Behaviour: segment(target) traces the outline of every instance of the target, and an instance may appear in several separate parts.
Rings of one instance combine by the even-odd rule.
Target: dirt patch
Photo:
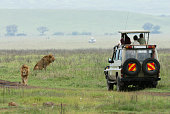
[[[4,114],[7,110],[8,112],[11,111],[9,112],[14,111],[18,108],[16,107],[12,107],[8,108],[0,108],[0,112],[3,113],[4,111]]]
[[[43,87],[33,86],[26,86],[22,84],[20,83],[22,82],[13,82],[4,80],[0,80],[0,87],[4,87],[13,88],[22,88],[20,87],[25,88],[29,88],[27,89],[32,88],[41,88]]]
[[[58,90],[62,88],[50,88],[46,87],[32,86],[25,86],[23,85],[19,82],[13,82],[2,80],[0,80],[0,87],[6,87],[15,88],[19,88],[23,87],[21,88],[32,89],[37,89],[35,88],[40,89],[49,89]],[[136,91],[138,92],[134,92],[134,93],[142,95],[146,95],[157,96],[170,96],[170,92],[144,92]],[[133,93],[132,91],[131,93]]]
[[[36,88],[41,89],[58,89],[56,88],[50,88],[46,87],[34,86],[24,85],[19,82],[13,82],[4,80],[0,80],[0,88],[4,87],[11,88],[21,88],[32,89]]]
[[[146,95],[157,96],[170,96],[170,92],[135,92],[138,94]]]
[[[2,80],[0,80],[0,85],[5,86],[20,86],[23,85],[19,82],[13,82]]]
[[[8,110],[10,108],[0,108],[0,110]]]

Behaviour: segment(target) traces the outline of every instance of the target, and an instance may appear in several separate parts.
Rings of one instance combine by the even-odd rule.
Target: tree
[[[43,26],[41,26],[37,28],[38,32],[40,32],[40,35],[45,35],[45,32],[49,31],[48,30],[48,28]]]
[[[52,35],[64,35],[64,33],[62,32],[56,32]]]
[[[16,28],[19,28],[15,25],[8,25],[7,27],[6,25],[6,30],[7,34],[5,35],[10,36],[15,36],[15,33],[19,30]]]
[[[79,35],[79,32],[74,31],[73,33],[72,31],[72,35]]]
[[[143,26],[144,31],[145,30],[148,30],[152,32],[150,33],[156,34],[160,34],[161,33],[160,30],[161,27],[158,25],[154,25],[151,23],[145,23]]]
[[[81,35],[92,35],[92,33],[90,32],[82,32]]]
[[[157,34],[161,33],[160,32],[159,29],[160,31],[160,26],[159,25],[155,25],[153,28],[153,29],[152,33]]]
[[[142,28],[145,30],[152,30],[153,26],[153,24],[151,23],[145,23]]]

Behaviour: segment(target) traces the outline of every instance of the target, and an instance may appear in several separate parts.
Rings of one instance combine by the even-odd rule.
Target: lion
[[[55,61],[55,59],[53,55],[51,54],[45,56],[39,61],[38,61],[36,65],[35,65],[33,70],[42,70],[44,68],[46,71],[46,67],[51,63]]]
[[[27,85],[28,78],[29,72],[29,67],[28,66],[24,64],[25,65],[22,65],[21,69],[21,73],[22,83],[23,85]]]
[[[10,102],[9,101],[8,106],[19,106],[14,102]]]

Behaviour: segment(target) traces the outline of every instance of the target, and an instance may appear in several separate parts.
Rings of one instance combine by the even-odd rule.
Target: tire
[[[139,88],[144,89],[145,87],[144,83],[140,83],[138,86]]]
[[[123,91],[124,90],[124,86],[122,84],[122,82],[121,82],[119,77],[117,77],[117,91]]]
[[[108,71],[104,71],[105,77],[107,80],[108,72]],[[110,68],[110,66],[107,66],[103,69],[105,70]]]
[[[156,88],[157,84],[158,86],[158,81],[150,81],[148,82],[147,82],[143,85],[147,88]]]
[[[149,59],[144,60],[142,65],[142,69],[145,75],[154,76],[152,75],[157,75],[158,74],[160,70],[160,66],[159,62],[155,59],[151,58],[147,58]],[[154,63],[155,69],[156,70],[148,70],[147,64],[149,63]]]
[[[139,61],[137,59],[133,58],[130,58],[126,60],[123,65],[123,73],[127,75],[132,76],[138,75],[138,74],[141,70],[141,65]],[[129,71],[128,67],[130,66],[128,65],[132,63],[135,63],[136,65],[136,71]]]
[[[108,77],[107,79],[107,87],[108,91],[109,91],[113,90],[114,86],[114,84],[110,83],[109,82]]]
[[[156,88],[156,87],[158,83],[157,81],[153,81],[152,83],[152,87],[155,88]]]
[[[150,80],[149,82],[145,82],[144,87],[147,88],[151,88],[152,86],[152,82]]]

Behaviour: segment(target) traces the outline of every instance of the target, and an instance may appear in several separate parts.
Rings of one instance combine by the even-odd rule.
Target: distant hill
[[[96,35],[101,35],[107,33],[117,33],[118,30],[127,29],[142,29],[143,24],[147,22],[149,22],[153,24],[153,25],[157,25],[161,26],[161,29],[160,29],[162,33],[168,33],[170,29],[170,22],[169,24],[170,17],[166,16],[157,16],[142,14],[125,12],[123,11],[102,11],[96,10],[98,11],[90,10],[41,10],[35,9],[37,10],[22,9],[24,10],[18,9],[13,10],[7,9],[1,9],[0,12],[0,34],[1,36],[5,34],[6,30],[6,26],[9,25],[14,24],[18,26],[18,33],[23,33],[33,35],[38,35],[39,33],[36,29],[40,26],[46,26],[49,30],[46,34],[51,35],[56,32],[64,32],[65,34],[69,34],[73,32],[91,32]]]

